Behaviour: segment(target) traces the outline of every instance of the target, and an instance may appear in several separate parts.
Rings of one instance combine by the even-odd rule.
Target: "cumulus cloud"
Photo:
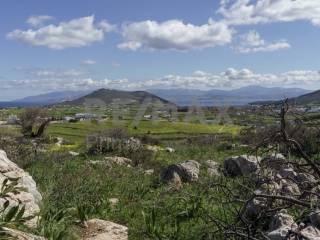
[[[96,78],[88,72],[84,72],[76,69],[40,69],[30,70],[24,79],[7,81],[3,81],[0,89],[42,89],[47,91],[54,90],[80,90],[87,89],[108,88],[130,90],[140,90],[156,88],[170,89],[174,88],[197,89],[230,89],[253,85],[272,86],[279,86],[296,87],[294,86],[312,87],[320,83],[320,72],[309,70],[298,70],[275,74],[267,74],[256,73],[248,69],[238,69],[230,68],[220,73],[213,73],[201,71],[196,71],[189,76],[173,75],[168,75],[163,77],[141,81],[131,81],[126,78],[119,79],[101,78]]]
[[[280,40],[273,42],[270,43],[261,38],[260,34],[253,30],[241,36],[240,37],[241,41],[239,46],[235,48],[236,52],[243,53],[267,52],[278,51],[276,50],[287,49],[291,47],[291,45],[286,41],[288,40]]]
[[[300,20],[305,21],[310,21],[313,25],[320,26],[320,1],[316,0],[258,0],[254,1],[248,0],[222,0],[220,9],[218,11],[224,18],[227,23],[231,25],[244,25],[259,24],[277,22],[291,22]]]
[[[33,27],[37,27],[41,26],[47,21],[54,19],[52,16],[44,15],[33,15],[35,16],[30,16],[27,20],[26,22],[31,26]]]
[[[267,73],[263,74],[254,72],[248,69],[238,69],[231,68],[219,73],[212,73],[201,71],[196,71],[189,76],[173,75],[173,74],[158,78],[141,81],[131,81],[126,78],[117,79],[103,78],[96,78],[89,72],[85,72],[75,69],[40,69],[30,70],[24,79],[14,80],[3,80],[0,89],[33,89],[49,91],[64,90],[76,90],[106,88],[129,90],[140,90],[161,88],[166,89],[178,88],[197,89],[207,90],[212,89],[231,89],[253,85],[258,85],[271,87],[276,86],[297,87],[312,88],[320,83],[320,71],[304,70],[296,70],[277,74]]]
[[[0,88],[1,90],[5,85],[7,89],[34,89],[50,91],[51,90],[81,90],[86,89],[109,88],[121,88],[129,83],[127,79],[112,79],[106,78],[100,79],[96,79],[92,76],[90,72],[83,71],[78,69],[54,69],[40,68],[36,69],[28,68],[23,68],[19,70],[26,76],[22,79],[6,81]]]
[[[241,69],[239,70],[230,68],[220,73],[211,73],[200,71],[195,71],[191,76],[170,75],[160,78],[137,83],[131,87],[141,88],[145,89],[152,88],[177,88],[200,89],[215,89],[213,88],[227,89],[253,85],[274,86],[311,86],[318,83],[320,80],[320,71],[290,71],[279,74],[263,74],[255,73],[248,69]]]
[[[68,22],[62,22],[57,25],[53,25],[53,24],[36,29],[21,30],[19,29],[13,31],[7,34],[7,38],[27,43],[36,46],[43,46],[47,47],[51,49],[62,49],[76,47],[80,47],[87,46],[95,42],[103,41],[105,33],[112,30],[112,26],[105,21],[96,24],[94,20],[94,16],[89,16],[81,18],[75,19]]]
[[[96,64],[96,61],[91,59],[87,59],[83,61],[82,60],[82,64],[88,65],[92,65]]]
[[[163,22],[152,21],[150,20],[125,24],[122,27],[122,34],[124,41],[118,45],[119,49],[136,50],[140,48],[164,50],[181,50],[200,49],[222,45],[224,45],[231,42],[233,32],[224,22],[217,22],[209,19],[208,23],[199,26],[191,24],[187,24],[179,20],[171,20]]]

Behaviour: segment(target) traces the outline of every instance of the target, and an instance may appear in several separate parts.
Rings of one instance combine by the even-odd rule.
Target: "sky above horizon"
[[[70,0],[66,1],[32,0],[25,1],[11,0],[3,0],[0,4],[0,92],[0,101],[5,101],[46,92],[65,90],[79,90],[103,88],[134,90],[157,88],[220,89],[230,89],[252,85],[290,87],[299,87],[312,90],[320,88],[319,44],[320,34],[320,0],[181,0],[140,0],[136,1],[128,0],[105,1],[97,0]]]

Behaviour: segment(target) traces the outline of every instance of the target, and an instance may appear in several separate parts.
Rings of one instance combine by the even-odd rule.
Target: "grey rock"
[[[289,195],[293,196],[296,195],[300,195],[301,193],[298,185],[294,182],[290,180],[282,179],[280,182],[281,189],[279,190],[280,194],[285,195]]]
[[[316,228],[312,226],[307,226],[307,227],[301,230],[300,233],[302,235],[303,239],[308,240],[320,240],[320,231]]]
[[[246,206],[246,208],[244,214],[245,217],[250,220],[254,220],[262,210],[266,207],[266,203],[267,203],[266,199],[260,198],[253,198]]]
[[[196,161],[192,160],[189,160],[182,163],[170,165],[162,174],[162,180],[165,182],[171,182],[179,176],[182,182],[194,182],[198,180],[200,169],[200,165],[201,164]]]
[[[288,179],[296,179],[298,175],[294,169],[292,167],[288,166],[286,167],[284,167],[280,169],[278,173],[281,177],[281,178]]]
[[[320,210],[318,209],[310,213],[309,218],[312,225],[320,229]]]
[[[266,235],[272,240],[280,240],[291,239],[289,238],[288,238],[290,230],[294,230],[298,227],[293,218],[291,215],[287,214],[286,210],[282,210],[279,213],[275,214],[275,215],[272,220],[269,227],[269,233]]]
[[[205,163],[206,168],[207,166],[207,172],[209,176],[219,176],[221,175],[220,170],[220,164],[219,164],[216,162],[212,160],[207,160]]]
[[[108,163],[114,164],[122,166],[131,166],[132,162],[132,160],[124,157],[113,156],[115,157],[105,157],[105,161]]]
[[[285,160],[286,160],[284,156],[280,153],[275,153],[277,154],[272,154],[268,156],[267,156],[261,160],[261,165],[265,167],[269,168],[273,170],[279,171],[283,166],[285,164]]]
[[[224,163],[224,167],[226,174],[233,177],[238,176],[248,175],[256,172],[259,168],[259,163],[260,159],[254,156],[242,155],[240,156],[232,157],[225,160]]]

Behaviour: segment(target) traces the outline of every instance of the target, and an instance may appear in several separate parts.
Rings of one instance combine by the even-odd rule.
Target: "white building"
[[[7,120],[7,124],[13,125],[17,124],[19,119],[18,118],[16,115],[10,115]]]
[[[86,113],[78,113],[76,114],[75,115],[75,119],[80,120],[92,120],[97,119],[97,115],[96,114]]]

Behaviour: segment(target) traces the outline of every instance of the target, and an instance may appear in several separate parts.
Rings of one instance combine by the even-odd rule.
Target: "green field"
[[[78,143],[83,141],[88,135],[97,133],[113,128],[123,128],[127,130],[130,134],[137,135],[141,135],[145,134],[154,135],[158,136],[158,135],[175,138],[180,135],[187,135],[210,134],[228,133],[234,135],[238,134],[241,128],[240,126],[232,125],[221,125],[213,124],[207,125],[196,123],[191,123],[160,121],[155,122],[147,121],[141,121],[138,125],[136,129],[132,126],[132,121],[121,121],[116,124],[111,121],[107,121],[99,123],[93,123],[89,121],[84,121],[76,123],[54,123],[49,126],[47,130],[47,134],[57,137],[59,136],[64,138]]]

